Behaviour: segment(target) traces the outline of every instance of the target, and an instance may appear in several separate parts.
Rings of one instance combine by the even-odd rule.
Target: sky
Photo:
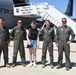
[[[39,3],[46,2],[50,5],[52,5],[60,11],[64,13],[66,11],[68,3],[69,0],[28,0],[31,2]],[[74,0],[73,10],[73,14],[72,18],[76,18],[76,0]]]

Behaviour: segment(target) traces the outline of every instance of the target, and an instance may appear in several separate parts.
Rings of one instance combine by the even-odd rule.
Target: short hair
[[[22,22],[23,21],[19,19],[17,22],[20,21]]]
[[[0,18],[1,19],[4,21],[4,19],[5,18],[1,17]]]
[[[36,24],[36,21],[32,20],[31,23]]]
[[[44,21],[46,22],[47,21],[51,24],[51,22],[49,20]]]
[[[62,18],[62,20],[65,19],[67,22],[67,19],[65,18]]]

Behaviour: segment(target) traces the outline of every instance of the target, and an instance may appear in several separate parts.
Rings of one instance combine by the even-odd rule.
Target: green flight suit
[[[10,34],[14,39],[14,45],[13,58],[13,63],[16,63],[18,50],[19,50],[20,56],[23,64],[25,61],[25,53],[23,40],[26,35],[24,34],[26,33],[23,27],[21,28],[20,28],[17,26],[13,28]]]
[[[40,32],[41,33],[43,34],[43,41],[42,54],[42,64],[45,64],[46,62],[46,58],[47,48],[48,48],[50,60],[50,64],[54,65],[53,64],[53,42],[55,34],[54,29],[53,27],[47,28],[45,27],[41,29]]]
[[[8,48],[9,38],[10,40],[9,32],[6,26],[3,26],[3,28],[0,28],[0,55],[1,57],[1,53],[3,50],[4,58],[4,64],[6,65],[8,62]]]
[[[75,35],[71,27],[67,26],[66,27],[60,26],[57,28],[56,35],[56,43],[59,44],[58,49],[58,63],[61,65],[63,57],[63,50],[65,52],[66,62],[66,67],[70,67],[70,45],[66,43],[69,41],[70,35],[72,36],[71,41],[73,41],[75,37]]]

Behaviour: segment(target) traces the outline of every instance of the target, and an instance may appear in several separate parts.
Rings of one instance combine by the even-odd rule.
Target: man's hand
[[[10,42],[8,40],[7,44],[8,42],[8,46],[10,46]]]
[[[65,44],[71,44],[71,41],[69,41]]]

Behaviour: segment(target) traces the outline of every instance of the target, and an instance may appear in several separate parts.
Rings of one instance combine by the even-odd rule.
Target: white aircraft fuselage
[[[20,19],[22,20],[24,25],[25,25],[29,24],[31,20],[36,19],[34,18],[27,18],[21,17],[17,17],[13,15],[13,3],[14,5],[13,0],[0,0],[0,17],[3,17],[5,20],[5,25],[9,28],[11,28],[15,26],[16,24],[17,26],[17,20]]]

